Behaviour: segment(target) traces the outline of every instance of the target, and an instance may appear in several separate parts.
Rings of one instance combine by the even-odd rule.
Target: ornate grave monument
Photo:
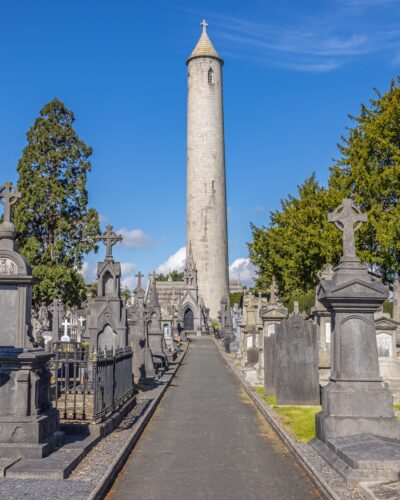
[[[16,233],[15,227],[11,220],[11,208],[22,195],[13,188],[12,183],[6,182],[0,189],[0,203],[4,205],[4,219],[0,226],[0,458],[42,458],[52,452],[62,440],[62,433],[58,432],[59,424],[57,409],[52,408],[50,401],[50,380],[49,363],[52,354],[34,346],[31,323],[31,288],[33,279],[30,266],[24,258],[18,253],[15,241]]]
[[[148,343],[146,323],[146,317],[145,292],[142,286],[141,281],[144,275],[139,272],[136,276],[137,280],[137,285],[134,291],[134,299],[133,306],[128,309],[129,343],[132,345],[134,353],[133,360],[133,373],[136,380],[143,382],[149,379],[154,379],[156,374],[150,349]]]
[[[168,366],[167,353],[164,345],[163,332],[160,325],[161,313],[158,298],[156,280],[155,272],[150,278],[150,281],[146,303],[147,313],[147,333],[149,346],[153,357],[153,361],[159,369]]]
[[[98,263],[97,269],[98,285],[97,296],[91,300],[87,320],[87,328],[89,333],[91,348],[94,350],[115,349],[127,346],[127,317],[125,305],[121,297],[120,288],[121,268],[120,263],[114,262],[112,252],[112,248],[117,242],[122,241],[122,237],[114,232],[112,226],[108,225],[105,232],[97,238],[106,245],[106,255],[104,261]]]
[[[322,280],[318,290],[318,300],[331,311],[333,328],[332,335],[332,369],[329,384],[323,388],[322,399],[322,410],[316,417],[316,439],[313,444],[323,457],[351,482],[372,479],[397,480],[400,469],[400,423],[394,418],[393,399],[387,387],[380,377],[374,316],[375,312],[388,296],[388,289],[378,280],[369,274],[356,255],[355,248],[355,232],[368,217],[353,205],[352,199],[344,199],[339,207],[329,215],[329,221],[343,232],[343,255],[331,279]]]

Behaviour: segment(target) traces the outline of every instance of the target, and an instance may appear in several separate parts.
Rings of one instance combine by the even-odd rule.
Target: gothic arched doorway
[[[194,316],[193,311],[189,308],[187,308],[184,313],[184,329],[187,331],[194,331]]]

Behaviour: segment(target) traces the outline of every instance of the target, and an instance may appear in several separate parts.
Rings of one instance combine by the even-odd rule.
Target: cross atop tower
[[[204,18],[202,22],[200,25],[202,26],[203,32],[204,33],[206,33],[206,28],[207,30],[208,24],[207,22]]]
[[[4,222],[9,223],[11,222],[11,206],[15,204],[21,196],[21,193],[17,191],[11,182],[5,182],[5,184],[0,187],[0,202],[4,207]]]
[[[122,236],[117,234],[113,231],[113,227],[111,225],[107,225],[106,227],[106,231],[101,235],[97,236],[97,240],[102,241],[106,246],[106,256],[105,260],[108,261],[112,261],[113,259],[112,251],[112,247],[118,242],[122,241]]]
[[[337,228],[343,232],[343,257],[356,257],[355,246],[355,232],[361,227],[362,223],[367,222],[368,219],[367,214],[361,213],[360,209],[354,205],[352,199],[344,198],[340,206],[336,208],[333,212],[328,215],[328,221],[334,224]]]

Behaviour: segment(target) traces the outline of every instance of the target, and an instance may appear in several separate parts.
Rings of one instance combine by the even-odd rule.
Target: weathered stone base
[[[56,448],[62,444],[64,432],[58,432],[59,423],[57,410],[53,408],[40,416],[36,417],[0,417],[0,458],[42,458],[53,452]]]
[[[382,438],[367,433],[341,438],[331,439],[325,444],[317,438],[310,443],[327,462],[350,484],[356,484],[360,482],[371,481],[394,481],[398,480],[400,469],[400,441],[393,440]]]
[[[362,433],[368,433],[388,438],[400,439],[400,423],[394,418],[393,398],[386,384],[380,381],[356,382],[332,381],[323,389],[322,403],[323,411],[316,415],[316,436],[324,442],[336,438],[356,435]]]

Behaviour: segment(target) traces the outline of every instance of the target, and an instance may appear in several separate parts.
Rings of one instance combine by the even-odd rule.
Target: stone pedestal
[[[0,348],[0,402],[0,458],[42,458],[51,453],[63,441],[63,433],[58,432],[59,424],[58,411],[50,405],[50,375],[48,364],[52,356],[50,353],[39,350],[26,350],[14,348]]]

